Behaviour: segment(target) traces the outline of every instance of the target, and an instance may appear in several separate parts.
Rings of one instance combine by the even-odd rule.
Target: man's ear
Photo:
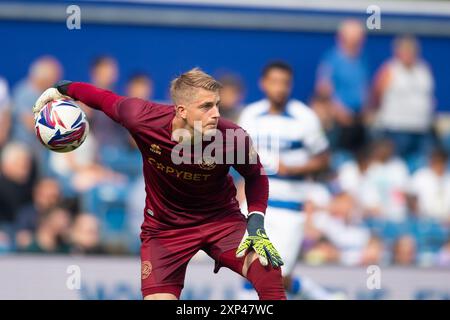
[[[186,118],[187,120],[187,109],[185,105],[176,105],[176,112],[181,118],[185,120]]]

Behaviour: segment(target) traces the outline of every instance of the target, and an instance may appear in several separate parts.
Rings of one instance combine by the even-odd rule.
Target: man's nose
[[[220,114],[218,106],[214,106],[212,109],[212,114],[211,116],[215,118],[221,117],[220,116]]]

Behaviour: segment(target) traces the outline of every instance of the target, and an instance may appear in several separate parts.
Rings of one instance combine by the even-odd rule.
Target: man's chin
[[[217,126],[215,125],[210,125],[206,126],[203,130],[203,135],[206,136],[215,136],[217,132]]]

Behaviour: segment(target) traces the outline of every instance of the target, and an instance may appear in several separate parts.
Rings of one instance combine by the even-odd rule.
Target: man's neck
[[[352,59],[356,58],[360,54],[360,50],[358,48],[354,48],[341,44],[340,44],[339,48],[342,53],[348,58]]]
[[[435,175],[440,178],[444,176],[446,172],[445,169],[443,170],[439,168],[432,168],[434,167],[431,168]]]
[[[269,101],[270,104],[269,111],[270,114],[280,114],[284,112],[285,110],[286,104],[287,103],[277,104],[273,102]]]
[[[198,137],[199,133],[196,133],[194,129],[186,124],[182,119],[175,116],[172,121],[172,126],[171,137],[175,136],[173,135],[176,130],[188,130],[191,138],[189,142],[190,144],[194,144],[195,140],[195,137],[198,141]],[[178,143],[182,142],[182,139],[183,135],[178,135],[177,140],[173,139]],[[200,133],[200,141],[202,141],[202,137]],[[188,144],[188,141],[184,142]]]
[[[183,121],[175,116],[174,117],[172,120],[172,130],[171,134],[173,134],[173,132],[179,129],[185,128],[184,123]]]

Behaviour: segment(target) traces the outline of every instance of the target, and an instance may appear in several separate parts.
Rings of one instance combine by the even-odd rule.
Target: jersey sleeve
[[[312,112],[305,131],[306,131],[303,142],[307,149],[312,155],[316,155],[321,153],[328,149],[329,145],[328,140],[322,127],[318,117]]]
[[[250,127],[251,121],[250,117],[248,114],[247,110],[244,109],[243,111],[238,118],[237,123],[239,126],[246,129]]]
[[[250,136],[241,128],[236,129],[241,131],[245,138],[245,143],[240,145],[237,141],[235,150],[236,156],[233,166],[245,180],[245,192],[248,208],[248,212],[258,211],[264,213],[265,213],[267,206],[269,187],[268,178],[260,161],[259,156],[254,148]]]
[[[156,104],[151,102],[136,98],[132,98],[118,95],[108,90],[101,89],[87,83],[73,82],[68,88],[67,95],[74,99],[82,102],[92,108],[103,112],[114,121],[117,122],[132,132],[137,131],[142,124],[142,120],[155,109]]]

